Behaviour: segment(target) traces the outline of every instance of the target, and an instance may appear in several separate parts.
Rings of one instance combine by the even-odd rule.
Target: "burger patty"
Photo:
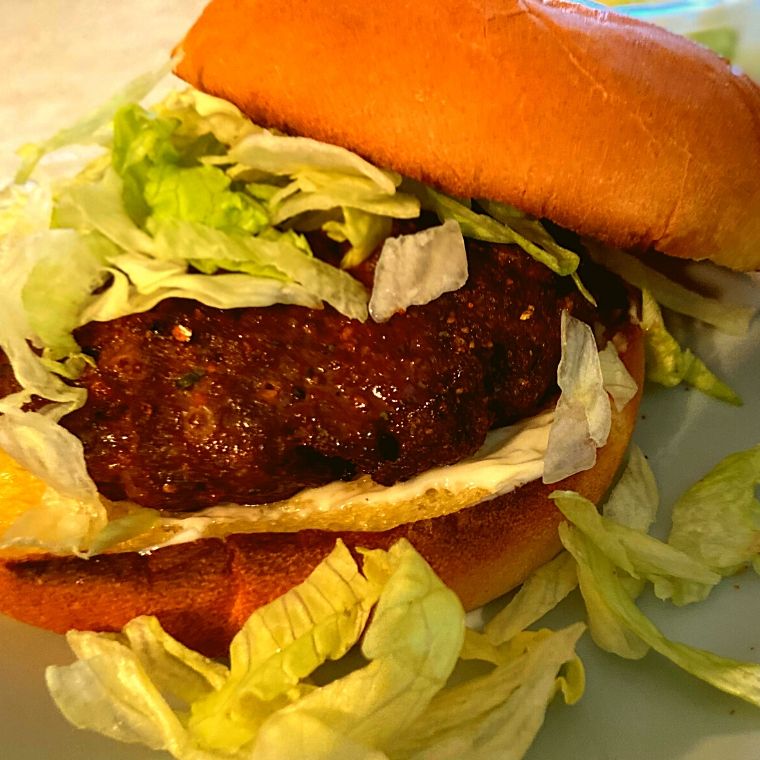
[[[88,470],[104,496],[167,510],[193,510],[221,503],[264,503],[287,498],[302,488],[366,473],[386,486],[437,465],[450,464],[476,451],[489,429],[535,412],[556,393],[556,369],[560,355],[560,314],[564,308],[590,322],[597,315],[568,278],[559,278],[515,247],[467,242],[470,276],[464,288],[393,317],[386,323],[352,321],[328,307],[317,311],[294,306],[220,310],[189,300],[169,299],[148,312],[105,323],[91,323],[77,330],[76,340],[94,362],[75,383],[89,391],[86,406],[62,419],[62,424],[83,442]],[[359,270],[359,278],[371,283],[373,261]],[[0,385],[9,374],[0,371]]]

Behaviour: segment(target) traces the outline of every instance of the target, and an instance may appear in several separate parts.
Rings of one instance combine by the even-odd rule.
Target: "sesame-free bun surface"
[[[760,269],[760,88],[713,53],[659,28],[611,13],[555,0],[441,0],[431,3],[402,0],[279,0],[214,0],[178,48],[177,73],[197,88],[231,100],[260,124],[346,146],[375,162],[458,195],[502,201],[604,242],[627,249],[655,249],[677,257],[706,258],[737,269]]]
[[[599,451],[595,467],[551,486],[536,480],[506,495],[448,515],[409,523],[384,532],[359,532],[308,530],[292,533],[237,534],[223,539],[203,539],[160,549],[146,555],[133,552],[101,555],[90,559],[13,552],[0,557],[0,612],[34,625],[62,633],[72,628],[91,630],[120,630],[130,619],[143,614],[156,615],[167,631],[184,643],[209,655],[221,655],[251,612],[301,582],[330,551],[339,536],[349,547],[386,548],[405,536],[461,598],[467,610],[477,607],[521,583],[531,571],[553,557],[560,549],[557,529],[562,517],[548,496],[555,489],[577,490],[596,503],[603,497],[619,468],[635,424],[641,391],[620,413],[614,410],[609,442]],[[639,329],[630,327],[626,332],[626,351],[620,355],[641,389],[643,382],[643,342]]]

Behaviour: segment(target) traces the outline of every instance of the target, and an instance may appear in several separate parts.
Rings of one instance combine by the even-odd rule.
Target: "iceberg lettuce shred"
[[[386,551],[365,551],[363,573],[341,542],[304,583],[253,614],[231,644],[229,666],[208,659],[184,647],[167,634],[154,618],[137,618],[120,634],[70,633],[67,638],[78,660],[73,665],[49,667],[46,678],[54,700],[70,722],[125,742],[140,742],[184,760],[220,760],[224,758],[394,758],[523,757],[543,722],[546,708],[558,692],[571,704],[582,695],[585,678],[574,647],[584,628],[580,623],[559,631],[528,631],[500,624],[482,634],[466,629],[461,603],[409,544],[403,540]],[[563,596],[569,580],[567,560],[551,566],[523,592],[519,625],[542,615],[548,600]],[[476,654],[488,672],[451,685],[446,683],[466,650],[467,636],[489,636],[490,647]],[[351,653],[353,669],[319,686],[325,676],[312,675],[324,661],[343,657],[362,635],[360,652]]]
[[[626,473],[612,494],[610,508],[602,518],[593,505],[577,493],[556,491],[551,496],[569,522],[560,526],[560,540],[575,560],[579,584],[586,605],[592,638],[601,648],[629,659],[640,659],[652,648],[691,674],[728,693],[760,707],[760,664],[735,661],[667,638],[639,609],[635,602],[645,582],[652,582],[656,596],[681,604],[703,600],[723,576],[752,561],[757,569],[760,554],[759,505],[753,490],[760,477],[758,447],[728,457],[681,497],[674,509],[674,525],[668,544],[644,533],[654,519],[656,485],[642,458],[636,453],[629,462]],[[714,540],[709,530],[716,528]]]
[[[721,380],[705,365],[703,361],[688,349],[683,349],[667,329],[658,303],[649,291],[642,290],[642,318],[641,323],[645,338],[646,366],[647,379],[668,387],[672,387],[684,382],[694,387],[708,395],[736,406],[742,405],[742,400],[725,382]]]
[[[549,437],[543,479],[544,483],[554,483],[577,472],[591,468],[595,463],[597,449],[606,443],[611,424],[611,405],[606,389],[595,338],[592,329],[586,324],[563,311],[561,325],[562,354],[557,372],[557,381],[561,391]]]
[[[669,543],[690,555],[721,575],[731,575],[750,562],[760,574],[760,503],[754,493],[760,481],[760,445],[745,451],[732,454],[722,461],[702,479],[684,493],[674,505]]]

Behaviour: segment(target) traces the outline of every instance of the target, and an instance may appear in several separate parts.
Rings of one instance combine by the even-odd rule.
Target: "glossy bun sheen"
[[[198,88],[231,100],[259,124],[349,147],[376,163],[459,195],[502,201],[625,250],[654,248],[672,256],[712,260],[744,271],[760,267],[760,88],[710,51],[659,28],[604,11],[555,0],[440,0],[431,3],[402,0],[277,0],[213,0],[178,48],[177,74]]]

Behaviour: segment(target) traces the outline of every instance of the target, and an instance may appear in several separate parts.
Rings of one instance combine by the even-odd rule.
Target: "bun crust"
[[[296,533],[242,534],[167,547],[146,555],[131,553],[101,555],[88,560],[35,554],[20,557],[16,554],[0,562],[0,612],[37,626],[63,633],[72,628],[92,630],[120,630],[133,616],[155,614],[169,633],[191,647],[214,657],[226,653],[230,640],[253,611],[301,582],[341,537],[349,547],[385,548],[405,536],[459,595],[468,610],[479,606],[521,583],[533,569],[547,561],[561,549],[556,529],[562,518],[548,495],[557,488],[576,490],[596,503],[602,498],[617,473],[635,424],[643,381],[644,356],[643,341],[639,328],[630,327],[625,334],[627,349],[620,355],[638,384],[640,393],[620,412],[614,412],[608,445],[599,450],[595,467],[551,486],[536,480],[506,495],[448,515],[407,524],[385,532],[334,532],[307,530]]]
[[[178,75],[200,89],[233,101],[257,123],[349,147],[377,163],[459,195],[502,201],[603,242],[626,249],[655,249],[677,257],[707,258],[739,270],[760,267],[760,88],[713,53],[662,29],[615,14],[557,0],[444,0],[434,3],[411,3],[404,0],[334,0],[326,4],[299,0],[213,0],[179,48]]]

